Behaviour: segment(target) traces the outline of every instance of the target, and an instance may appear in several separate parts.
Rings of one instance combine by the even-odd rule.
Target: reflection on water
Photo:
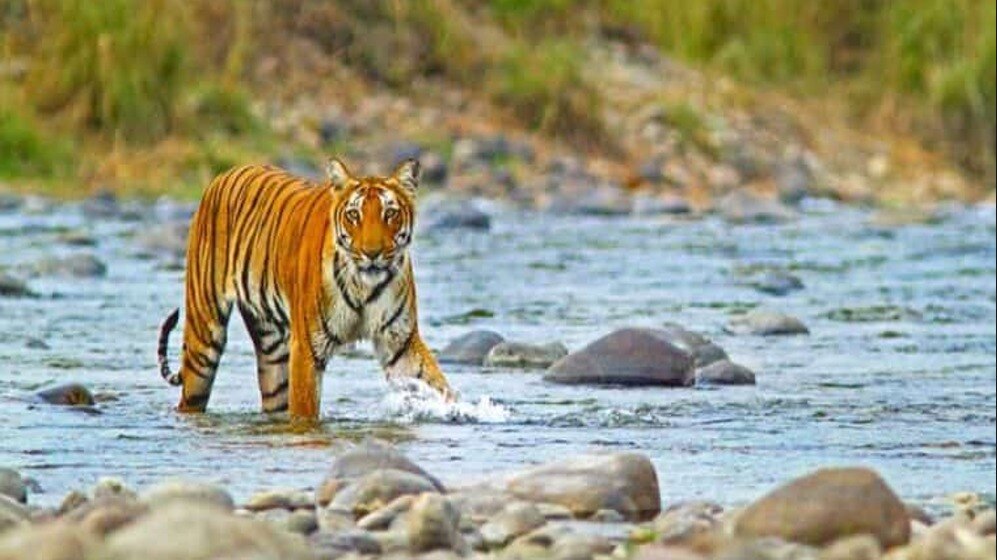
[[[84,228],[99,241],[91,250],[109,265],[106,279],[36,278],[30,284],[40,298],[0,300],[0,464],[20,467],[42,484],[41,502],[55,503],[67,490],[91,484],[100,476],[116,475],[137,486],[167,476],[198,476],[227,484],[240,496],[261,487],[317,485],[335,449],[368,436],[391,440],[444,481],[466,480],[535,462],[595,449],[636,450],[648,454],[659,468],[665,502],[698,497],[740,503],[789,477],[826,464],[864,464],[879,469],[903,496],[923,503],[959,489],[994,493],[995,446],[995,224],[993,208],[958,211],[936,224],[886,228],[874,225],[867,212],[823,204],[814,206],[799,222],[778,226],[730,226],[719,221],[607,220],[500,213],[491,233],[440,232],[417,239],[416,266],[424,335],[434,348],[471,328],[491,328],[511,339],[534,342],[562,341],[574,350],[615,327],[675,322],[707,334],[758,375],[757,387],[668,389],[559,386],[542,383],[539,372],[452,366],[444,367],[463,399],[454,406],[412,391],[391,391],[365,349],[331,360],[325,377],[322,424],[303,427],[260,414],[253,353],[243,327],[234,320],[208,414],[184,417],[171,411],[179,395],[157,376],[154,352],[157,323],[182,300],[182,274],[140,257],[131,236],[144,225],[110,220],[88,223],[73,206],[43,215],[0,214],[0,266],[16,268],[47,255],[81,251],[58,241],[60,233]],[[760,306],[778,308],[803,319],[812,335],[784,338],[735,337],[721,331],[730,315]],[[97,415],[52,407],[25,398],[37,387],[70,380],[84,383],[100,396]],[[781,298],[761,293],[750,286],[753,273],[787,270],[802,278],[805,288]]]

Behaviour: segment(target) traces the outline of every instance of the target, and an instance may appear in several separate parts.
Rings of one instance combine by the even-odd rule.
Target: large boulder
[[[690,354],[669,342],[667,334],[658,329],[640,328],[625,328],[613,332],[591,343],[579,351],[570,354],[552,365],[544,376],[545,380],[557,383],[574,384],[658,385],[667,386],[690,386],[694,380],[694,359]]]
[[[820,546],[841,538],[864,533],[874,536],[884,548],[905,544],[910,538],[910,521],[904,505],[875,471],[864,468],[830,468],[819,470],[783,485],[745,508],[735,520],[735,532],[740,535],[754,537],[778,537],[788,541]]]
[[[601,510],[615,510],[629,520],[645,520],[653,518],[660,510],[660,495],[657,477],[653,465],[645,455],[634,453],[614,453],[581,455],[541,465],[512,475],[505,481],[504,490],[520,500],[531,502],[544,502],[564,505],[577,517],[588,517]]]
[[[267,522],[234,515],[228,511],[206,502],[173,502],[151,512],[137,521],[110,535],[96,557],[107,560],[130,560],[138,558],[145,560],[196,560],[248,558],[255,560],[312,560],[314,556],[300,536],[278,529]]]
[[[477,365],[482,365],[490,350],[497,345],[504,342],[504,338],[496,332],[487,330],[473,330],[453,340],[437,354],[440,363],[455,363]]]

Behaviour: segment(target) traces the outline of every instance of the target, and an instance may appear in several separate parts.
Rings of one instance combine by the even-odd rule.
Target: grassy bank
[[[599,69],[586,68],[585,47],[591,40],[610,38],[632,44],[650,43],[666,54],[760,90],[774,90],[805,103],[834,97],[849,108],[850,125],[877,134],[908,134],[930,150],[941,152],[972,178],[993,187],[997,96],[995,89],[995,4],[986,0],[910,0],[903,2],[809,2],[805,0],[587,0],[414,0],[410,2],[225,0],[218,2],[170,0],[90,2],[86,0],[10,0],[0,11],[0,49],[5,59],[0,74],[0,177],[44,183],[73,176],[86,182],[130,180],[144,173],[132,168],[145,161],[155,169],[198,179],[235,157],[269,154],[279,141],[252,105],[263,97],[297,95],[296,85],[261,81],[254,70],[271,57],[289,73],[302,64],[291,47],[302,41],[317,47],[323,59],[346,66],[368,86],[416,96],[423,80],[443,80],[493,104],[515,124],[583,151],[625,158],[603,120],[605,102],[591,78]],[[153,171],[140,188],[155,190],[162,187]]]

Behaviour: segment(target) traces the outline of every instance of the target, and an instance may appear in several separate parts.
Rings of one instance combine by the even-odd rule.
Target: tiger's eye
[[[391,208],[385,210],[384,215],[384,219],[389,222],[393,220],[398,214],[398,210]]]
[[[360,214],[356,209],[352,209],[347,211],[345,215],[348,220],[355,223],[360,220]]]

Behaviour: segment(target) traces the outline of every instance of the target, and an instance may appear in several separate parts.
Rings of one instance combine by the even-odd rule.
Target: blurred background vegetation
[[[997,127],[995,85],[995,2],[991,0],[695,0],[328,0],[0,0],[0,178],[44,187],[108,179],[156,190],[168,181],[196,183],[232,162],[271,155],[282,143],[258,108],[265,100],[291,97],[326,76],[310,74],[294,46],[305,40],[370,87],[415,94],[425,80],[442,80],[508,112],[514,125],[581,150],[625,158],[604,123],[605,98],[593,81],[585,48],[595,40],[652,45],[666,55],[709,75],[730,77],[747,88],[786,95],[804,104],[834,99],[846,106],[850,125],[877,134],[904,134],[947,158],[972,179],[993,190]],[[254,69],[268,65],[279,68],[265,80]]]

